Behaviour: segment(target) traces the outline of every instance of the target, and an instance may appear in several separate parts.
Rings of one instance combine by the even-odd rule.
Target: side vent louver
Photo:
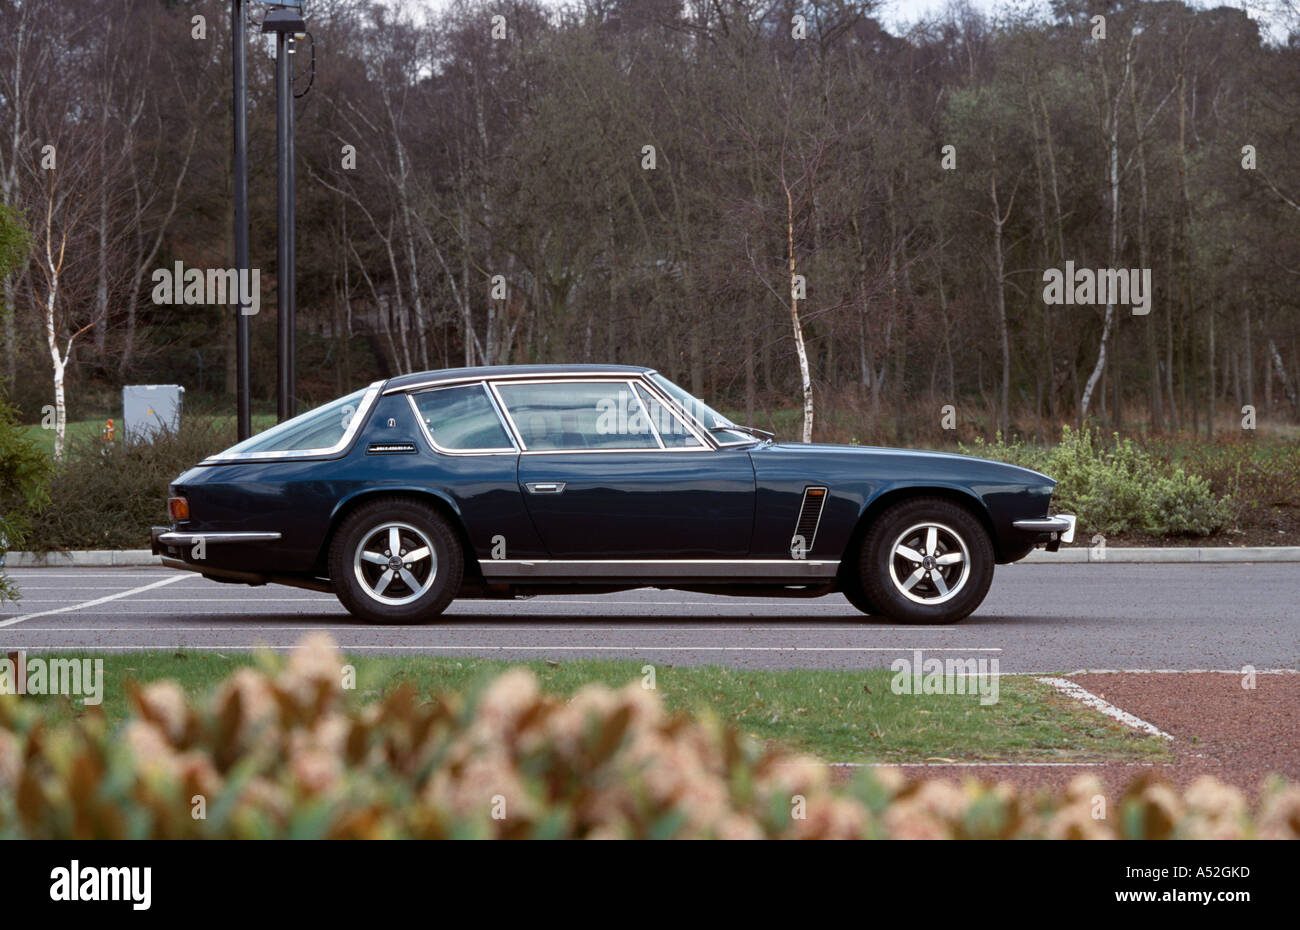
[[[812,550],[827,494],[827,487],[809,487],[805,489],[801,508],[791,543],[791,556],[797,559],[805,558]]]
[[[416,452],[415,444],[411,442],[399,441],[393,442],[370,443],[367,448],[367,454],[411,454]]]

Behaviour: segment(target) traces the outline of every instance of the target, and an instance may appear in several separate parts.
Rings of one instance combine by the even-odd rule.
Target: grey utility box
[[[123,387],[123,428],[124,438],[130,441],[146,440],[160,430],[179,430],[184,388],[178,385],[136,385]]]

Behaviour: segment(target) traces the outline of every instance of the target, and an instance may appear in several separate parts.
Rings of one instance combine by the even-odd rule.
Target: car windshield
[[[668,396],[671,401],[682,411],[709,431],[719,444],[726,445],[755,441],[756,437],[739,429],[733,422],[682,388],[658,373],[654,373],[649,376]]]
[[[263,453],[320,452],[332,449],[341,443],[355,414],[361,407],[366,391],[362,389],[269,428],[229,448],[215,457],[220,458]]]

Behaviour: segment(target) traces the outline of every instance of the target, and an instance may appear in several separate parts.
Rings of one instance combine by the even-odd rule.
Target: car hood
[[[1038,485],[1056,486],[1056,480],[1032,469],[990,459],[956,453],[888,447],[782,442],[772,442],[754,450],[756,454],[811,457],[815,460],[842,463],[860,462],[900,469],[905,473],[913,471],[950,471],[954,474],[972,478],[990,479],[1033,486]]]

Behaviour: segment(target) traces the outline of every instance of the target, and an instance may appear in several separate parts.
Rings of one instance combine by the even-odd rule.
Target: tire
[[[854,558],[854,568],[846,571],[841,579],[840,591],[851,604],[862,613],[871,616],[881,616],[881,611],[867,597],[865,592],[862,588],[858,575],[857,564],[860,560],[860,556]]]
[[[993,578],[995,556],[991,540],[980,521],[966,508],[945,499],[928,497],[904,501],[888,509],[875,520],[863,540],[858,573],[866,602],[878,606],[880,615],[901,623],[921,625],[954,623],[968,616],[983,602]]]
[[[329,572],[338,599],[351,614],[372,624],[415,624],[431,622],[441,614],[460,590],[464,567],[464,554],[458,536],[435,508],[411,499],[385,498],[364,504],[345,518],[332,538],[329,555]],[[397,562],[389,557],[394,532],[399,546]],[[403,551],[418,557],[406,562],[399,557]]]

